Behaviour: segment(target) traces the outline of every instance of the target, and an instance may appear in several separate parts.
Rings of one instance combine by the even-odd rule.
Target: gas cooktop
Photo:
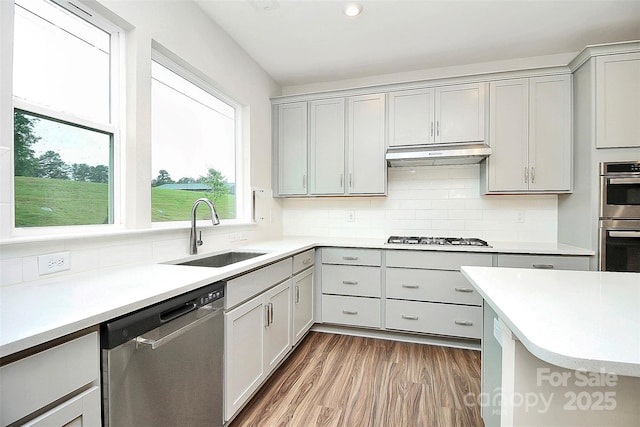
[[[478,238],[466,238],[444,237],[405,236],[390,236],[387,241],[388,244],[405,244],[428,245],[443,245],[466,246],[476,246],[491,247],[487,242]]]

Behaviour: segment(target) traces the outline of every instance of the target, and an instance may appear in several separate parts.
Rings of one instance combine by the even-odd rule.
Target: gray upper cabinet
[[[344,194],[345,162],[345,102],[343,97],[329,100],[310,101],[309,106],[309,194]]]
[[[483,166],[485,172],[482,176],[483,193],[557,193],[570,192],[572,183],[572,124],[571,75],[566,75],[495,81],[490,83],[490,131],[489,142],[493,151]]]
[[[276,115],[274,135],[277,163],[275,167],[278,185],[277,196],[381,195],[386,193],[385,131],[385,94],[376,94],[349,97],[340,97],[302,102],[279,104],[272,109]]]
[[[596,148],[627,147],[640,147],[640,53],[622,54],[601,56],[596,59]]]
[[[282,195],[303,195],[307,193],[307,103],[303,102],[279,105],[275,111],[277,111],[277,150],[278,166],[277,171],[278,193]]]
[[[348,183],[347,194],[363,195],[384,194],[386,185],[385,136],[385,98],[384,94],[374,95],[357,96],[348,98]]]
[[[487,83],[472,83],[394,92],[389,93],[389,147],[447,143],[480,142],[485,140],[486,121]]]

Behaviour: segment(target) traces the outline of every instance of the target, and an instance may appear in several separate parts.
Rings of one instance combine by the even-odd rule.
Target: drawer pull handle
[[[302,264],[305,265],[307,265],[311,263],[311,259],[310,258],[306,258],[308,259],[303,260]]]
[[[352,310],[343,310],[342,313],[348,315],[357,315],[358,313],[358,311]]]
[[[419,285],[413,284],[403,284],[402,286],[403,288],[412,289],[418,289],[419,287]]]
[[[343,284],[348,285],[356,285],[359,283],[356,281],[349,281],[346,280],[342,281]]]
[[[535,269],[554,269],[554,265],[552,264],[534,264],[531,266]]]
[[[358,257],[352,256],[342,256],[343,260],[352,261],[358,260]]]
[[[463,288],[457,287],[456,286],[455,291],[460,292],[470,293],[474,291],[473,290],[472,288]]]
[[[418,320],[418,316],[412,315],[403,315],[401,316],[403,319],[410,320]]]
[[[473,322],[461,320],[455,320],[454,323],[458,325],[467,326],[472,326],[473,324]]]

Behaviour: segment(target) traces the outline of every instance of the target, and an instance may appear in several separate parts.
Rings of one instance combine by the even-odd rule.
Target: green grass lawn
[[[15,193],[16,227],[53,226],[98,224],[108,223],[108,184],[26,177],[15,177]],[[189,220],[193,204],[199,197],[211,197],[212,193],[160,189],[152,188],[152,221],[172,221]],[[225,195],[214,204],[221,219],[235,218],[235,195]],[[209,218],[208,209],[201,207],[198,211],[198,219]]]

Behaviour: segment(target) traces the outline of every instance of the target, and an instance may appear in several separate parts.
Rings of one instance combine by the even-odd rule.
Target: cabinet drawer
[[[303,270],[313,265],[315,261],[315,251],[316,250],[312,249],[299,254],[298,254],[293,257],[293,274]]]
[[[451,303],[482,306],[482,298],[460,272],[456,271],[411,269],[386,268],[386,298]]]
[[[482,335],[482,308],[480,307],[422,302],[391,300],[386,300],[386,328],[407,331],[479,339]]]
[[[381,323],[380,316],[380,299],[372,298],[324,295],[322,297],[322,321],[328,323],[334,323],[352,326],[373,327],[380,327]]]
[[[360,296],[381,297],[381,270],[377,267],[355,266],[327,265],[322,265],[322,292],[332,294]]]
[[[498,267],[546,269],[569,270],[588,271],[590,262],[588,256],[559,256],[525,255],[498,255]]]
[[[2,392],[0,398],[0,425],[6,425],[26,416],[79,389],[98,380],[100,375],[98,333],[91,333],[19,360],[1,367],[0,374]]]
[[[470,266],[492,266],[493,256],[490,254],[484,254],[464,252],[448,252],[426,251],[411,251],[391,250],[386,253],[387,267],[419,268],[426,269],[455,270],[459,271],[461,266],[465,265]]]
[[[228,281],[226,287],[225,309],[233,307],[261,293],[267,289],[291,277],[292,269],[292,258],[287,258],[280,261],[243,275]]]
[[[322,250],[322,262],[326,264],[358,265],[369,266],[381,266],[381,252],[377,250],[363,249],[335,248],[326,248]]]

